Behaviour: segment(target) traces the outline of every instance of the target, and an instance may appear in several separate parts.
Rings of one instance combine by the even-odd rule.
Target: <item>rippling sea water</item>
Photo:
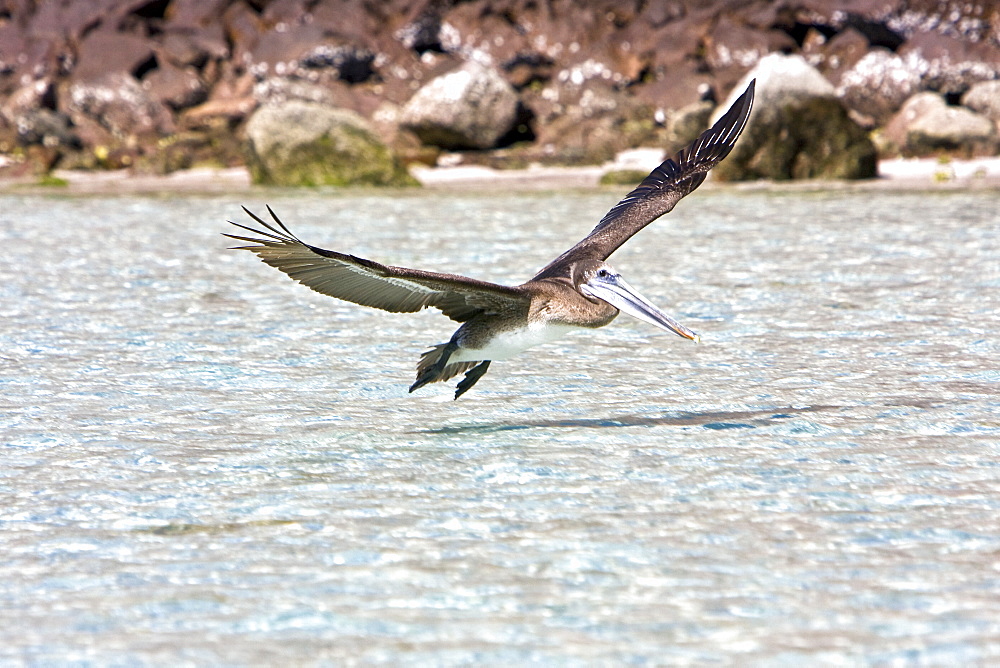
[[[0,213],[0,433],[0,663],[125,665],[195,663],[619,664],[987,665],[1000,658],[1000,194],[988,191],[943,193],[701,189],[615,254],[613,264],[645,295],[703,336],[698,346],[625,317],[498,365],[458,403],[444,384],[407,394],[417,356],[454,329],[437,311],[401,316],[353,306],[312,293],[243,252],[226,251],[225,222],[267,202],[308,242],[390,262],[517,284],[586,233],[621,194],[615,191],[480,195],[443,192],[253,192],[248,196],[76,197],[5,195]]]

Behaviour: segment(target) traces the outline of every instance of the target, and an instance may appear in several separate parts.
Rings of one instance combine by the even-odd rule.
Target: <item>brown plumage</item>
[[[601,220],[590,234],[536,274],[531,280],[518,286],[504,286],[461,276],[384,265],[370,260],[309,245],[297,238],[267,206],[273,224],[243,208],[262,229],[231,223],[258,236],[225,235],[254,245],[236,247],[256,253],[263,261],[318,292],[347,301],[392,312],[414,312],[427,307],[436,308],[453,320],[463,323],[447,343],[437,345],[421,356],[410,392],[428,383],[447,380],[461,373],[467,374],[457,387],[455,399],[472,387],[488,369],[491,361],[506,359],[529,347],[549,341],[571,329],[602,327],[615,318],[620,310],[689,339],[697,336],[657,309],[632,289],[605,260],[638,231],[671,209],[705,180],[707,172],[730,153],[747,122],[752,105],[754,88],[753,81],[728,112],[684,150],[661,164]]]

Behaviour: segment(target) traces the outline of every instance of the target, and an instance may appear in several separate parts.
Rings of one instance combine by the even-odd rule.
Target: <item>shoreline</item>
[[[621,170],[634,170],[648,173],[659,164],[662,154],[658,149],[637,149],[621,153],[615,161],[601,165],[572,167],[532,165],[522,169],[498,169],[475,165],[461,165],[441,167],[412,167],[411,172],[425,189],[467,191],[494,188],[500,184],[524,190],[590,189],[606,187],[629,189],[627,185],[603,186],[598,182],[605,173]],[[1000,157],[940,161],[933,158],[883,160],[879,162],[879,178],[857,181],[831,180],[783,181],[752,181],[721,184],[708,181],[710,186],[754,190],[916,190],[939,191],[966,189],[1000,189]],[[161,175],[134,174],[129,170],[98,172],[55,170],[51,176],[66,183],[43,184],[37,178],[0,181],[0,193],[99,194],[131,194],[154,193],[218,194],[270,188],[252,184],[246,167],[220,169],[198,168]]]

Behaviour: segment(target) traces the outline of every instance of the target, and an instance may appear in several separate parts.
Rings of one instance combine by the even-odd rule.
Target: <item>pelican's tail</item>
[[[455,399],[472,387],[475,383],[486,371],[489,365],[489,361],[469,361],[448,363],[448,359],[457,347],[453,342],[448,343],[436,345],[430,350],[422,354],[417,366],[417,372],[416,379],[409,389],[411,393],[429,383],[447,381],[459,374],[468,371],[465,378],[458,384]]]

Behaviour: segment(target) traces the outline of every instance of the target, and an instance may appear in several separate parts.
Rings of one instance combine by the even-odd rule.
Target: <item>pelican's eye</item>
[[[610,271],[604,268],[603,268],[599,270],[598,269],[597,275],[598,277],[603,278],[607,278],[611,275]]]

